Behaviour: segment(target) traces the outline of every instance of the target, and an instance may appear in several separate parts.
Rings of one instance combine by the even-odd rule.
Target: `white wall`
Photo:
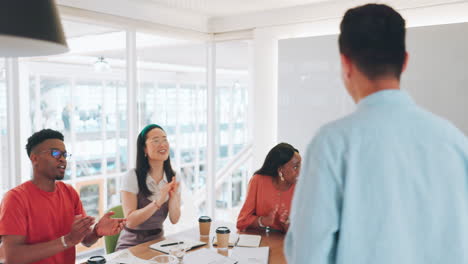
[[[352,111],[354,107],[351,99],[347,94],[341,80],[338,52],[337,35],[282,40],[279,41],[278,80],[278,141],[289,142],[303,152],[306,146],[319,127]],[[402,88],[407,90],[419,104],[436,114],[450,120],[468,136],[468,120],[465,116],[468,112],[468,106],[466,102],[468,98],[468,23],[442,25],[412,28],[407,30],[407,48],[410,55],[410,59],[408,68],[402,79]]]
[[[252,112],[253,149],[252,165],[255,171],[261,167],[268,151],[276,144],[277,134],[277,108],[277,75],[276,77],[278,61],[277,55],[278,51],[278,43],[276,38],[267,30],[258,29],[254,31],[253,52],[253,89],[249,90],[251,91],[249,104]]]
[[[279,45],[278,86],[278,142],[289,142],[303,154],[310,139],[322,125],[345,115],[354,109],[354,103],[346,92],[341,79],[338,48],[336,35],[326,36],[280,40]]]
[[[410,58],[408,68],[402,79],[403,87],[408,90],[419,104],[432,112],[445,118],[451,121],[468,136],[468,23],[457,24],[423,27],[410,29],[408,33],[407,47]]]

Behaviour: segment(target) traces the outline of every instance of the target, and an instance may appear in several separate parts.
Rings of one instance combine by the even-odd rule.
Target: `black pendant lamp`
[[[68,48],[62,27],[59,15],[54,0],[0,0],[0,57],[19,57],[42,56],[63,53],[68,51]]]

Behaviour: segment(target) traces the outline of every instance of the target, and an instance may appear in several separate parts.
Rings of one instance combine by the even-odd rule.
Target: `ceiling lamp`
[[[101,56],[102,57],[98,57],[98,59],[94,64],[94,68],[95,72],[110,72],[111,68],[109,63],[105,60],[105,58]]]
[[[19,57],[40,56],[56,54],[67,52],[68,48],[57,9],[54,0],[0,0],[0,57]]]

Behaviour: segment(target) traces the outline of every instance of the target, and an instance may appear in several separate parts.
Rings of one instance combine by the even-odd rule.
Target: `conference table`
[[[190,229],[155,240],[140,244],[133,247],[129,248],[130,252],[137,257],[144,259],[150,259],[158,255],[163,255],[164,253],[148,248],[150,245],[166,239],[181,239],[185,238],[202,241],[208,244],[199,248],[209,248],[216,249],[216,246],[212,246],[209,240],[215,235],[215,229],[220,226],[226,226],[230,228],[231,232],[236,232],[235,224],[215,222],[211,224],[211,225],[209,238],[201,238],[199,235],[199,230],[198,226]],[[249,230],[245,232],[238,232],[241,234],[253,234],[262,236],[260,247],[269,247],[269,264],[285,264],[286,262],[283,251],[284,235],[285,234],[273,231],[268,232],[261,230]],[[231,250],[230,248],[228,253],[229,255]],[[198,250],[198,248],[192,250]]]

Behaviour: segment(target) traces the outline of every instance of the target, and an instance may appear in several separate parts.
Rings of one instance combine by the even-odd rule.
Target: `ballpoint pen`
[[[165,244],[159,245],[162,247],[170,246],[179,244],[183,244],[184,243],[182,240],[181,242],[177,242]]]

